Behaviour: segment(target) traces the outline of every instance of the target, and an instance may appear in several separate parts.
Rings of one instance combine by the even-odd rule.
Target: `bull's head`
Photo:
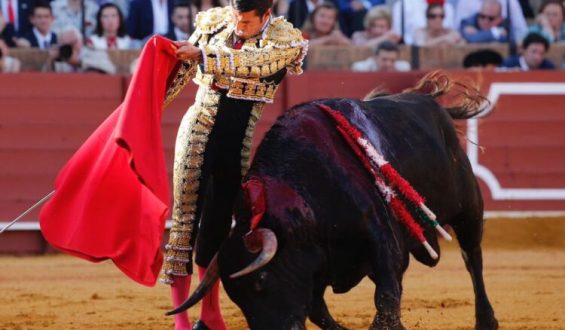
[[[225,289],[229,296],[242,310],[251,329],[302,329],[307,315],[307,307],[310,301],[313,270],[317,263],[313,262],[312,251],[308,251],[304,239],[308,235],[304,230],[304,224],[311,225],[313,216],[301,197],[290,187],[274,179],[263,178],[246,181],[236,203],[236,226],[210,265],[206,274],[199,286],[188,300],[171,313],[182,311],[197,303],[220,276]]]

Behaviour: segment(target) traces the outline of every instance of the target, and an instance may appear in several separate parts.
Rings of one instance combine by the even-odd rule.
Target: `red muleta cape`
[[[165,164],[160,124],[164,99],[168,81],[175,75],[179,62],[175,59],[173,43],[166,38],[152,37],[143,49],[136,72],[133,77],[123,102],[96,130],[78,150],[57,176],[55,184],[55,194],[41,210],[40,223],[43,235],[51,245],[67,253],[95,262],[111,259],[128,277],[144,285],[153,286],[157,280],[163,260],[160,248],[166,217],[170,208],[168,178]]]

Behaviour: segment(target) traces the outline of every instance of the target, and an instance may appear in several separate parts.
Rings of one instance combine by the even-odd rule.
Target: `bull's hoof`
[[[498,329],[498,322],[494,316],[490,318],[484,318],[480,320],[477,320],[475,328],[477,330],[494,330]]]
[[[401,323],[399,315],[395,313],[378,313],[375,318],[369,329],[372,330],[405,330],[405,328]]]
[[[210,328],[201,320],[197,320],[194,325],[193,324],[192,330],[210,330]]]

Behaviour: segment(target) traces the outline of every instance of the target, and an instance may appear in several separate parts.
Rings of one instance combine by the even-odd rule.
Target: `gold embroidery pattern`
[[[187,61],[182,63],[170,87],[167,89],[164,103],[164,107],[166,107],[177,97],[187,84],[195,75],[197,67],[197,62]]]
[[[260,118],[265,104],[261,102],[258,102],[253,105],[246,130],[241,153],[241,174],[243,178],[248,170],[250,166],[250,158],[254,132],[256,125]]]
[[[174,175],[174,192],[173,223],[168,244],[166,246],[166,254],[161,281],[166,284],[172,284],[172,276],[188,276],[187,267],[193,248],[190,244],[195,222],[201,166],[203,165],[205,147],[214,124],[220,98],[220,94],[210,89],[200,88],[197,93],[195,105],[191,106],[183,118],[178,132],[175,150]]]

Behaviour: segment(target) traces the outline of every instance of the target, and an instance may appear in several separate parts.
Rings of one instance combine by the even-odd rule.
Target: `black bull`
[[[476,329],[496,329],[497,325],[493,310],[488,300],[483,280],[481,242],[483,227],[483,203],[479,188],[466,155],[460,146],[452,119],[469,118],[477,113],[481,99],[479,95],[463,95],[463,105],[443,109],[434,97],[447,93],[454,83],[431,76],[412,91],[363,101],[348,99],[328,99],[303,104],[293,108],[280,117],[261,143],[247,177],[262,182],[265,191],[266,211],[255,234],[262,233],[263,252],[258,256],[249,246],[250,219],[254,205],[244,193],[238,196],[235,209],[236,225],[220,249],[207,277],[187,302],[176,310],[186,309],[202,297],[211,283],[220,276],[227,294],[242,310],[251,329],[304,329],[306,317],[323,329],[341,329],[329,313],[323,297],[327,285],[337,293],[347,292],[367,276],[377,285],[374,300],[377,312],[370,329],[401,329],[400,312],[403,274],[409,264],[409,252],[426,265],[434,267],[437,263],[394,217],[367,171],[336,129],[335,124],[317,105],[322,104],[349,114],[360,111],[370,123],[359,123],[375,147],[426,200],[426,204],[434,211],[442,225],[451,225],[457,236],[465,264],[472,278],[475,295]],[[424,225],[426,238],[438,253],[439,249],[435,230]],[[233,273],[255,260],[259,260],[247,274],[234,277]],[[427,85],[436,89],[427,94],[421,92]],[[360,120],[349,115],[353,123]],[[470,88],[462,87],[463,92],[469,92]]]

